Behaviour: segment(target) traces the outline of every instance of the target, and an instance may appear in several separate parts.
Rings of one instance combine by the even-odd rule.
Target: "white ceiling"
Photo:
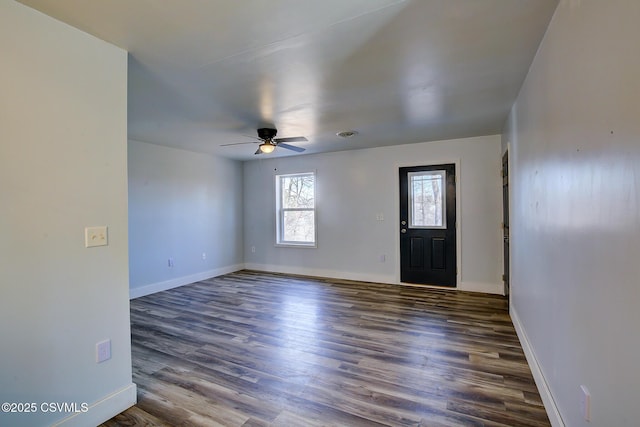
[[[256,144],[225,146],[221,144],[249,141],[257,128],[276,126],[279,137],[306,136],[310,141],[294,144],[307,149],[303,154],[439,140],[499,133],[557,4],[555,0],[105,0],[21,0],[25,4],[129,51],[129,138],[242,160],[255,159]],[[360,135],[349,139],[338,138],[336,132],[355,129]],[[271,156],[300,155],[280,147]]]

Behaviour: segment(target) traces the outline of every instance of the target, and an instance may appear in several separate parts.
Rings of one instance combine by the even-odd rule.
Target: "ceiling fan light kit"
[[[238,145],[241,144],[256,143],[260,144],[255,154],[267,154],[271,153],[279,146],[286,149],[294,151],[299,153],[305,151],[305,148],[295,146],[287,143],[292,142],[301,142],[308,141],[307,138],[301,136],[297,137],[275,138],[277,131],[275,128],[260,128],[256,130],[258,134],[257,141],[253,142],[247,142],[224,144],[222,146]]]
[[[262,153],[267,154],[272,153],[275,149],[276,147],[277,146],[271,143],[265,142],[259,145],[259,151]]]

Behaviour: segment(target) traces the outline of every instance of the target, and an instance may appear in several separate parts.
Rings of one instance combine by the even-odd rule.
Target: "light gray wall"
[[[398,222],[399,196],[398,167],[426,164],[457,163],[458,197],[459,289],[502,293],[501,217],[500,136],[482,137],[283,158],[266,158],[244,163],[244,254],[247,267],[264,270],[395,283],[399,282],[399,231]],[[275,174],[299,172],[317,171],[318,245],[316,249],[275,247]],[[384,214],[384,221],[376,221],[377,214]],[[386,257],[384,262],[379,261],[382,254]]]
[[[640,132],[640,56],[637,49],[640,36],[640,1],[613,0],[609,1],[561,1],[508,121],[505,136],[511,147],[512,273],[512,312],[525,346],[530,349],[532,368],[539,371],[557,408],[557,425],[560,418],[569,426],[637,426],[640,419],[640,371],[638,364],[640,349],[640,311],[637,306],[640,301]],[[580,409],[580,385],[586,385],[592,396],[592,422],[584,422]]]
[[[238,162],[202,154],[135,141],[129,141],[129,244],[131,296],[135,297],[186,284],[242,268],[243,259],[242,244],[242,164]],[[168,258],[173,259],[173,267],[168,266]]]
[[[126,52],[13,1],[1,1],[0,6],[0,51],[3,55],[0,70],[0,251],[0,402],[36,402],[36,413],[8,414],[0,411],[0,426],[30,426],[50,425],[75,413],[43,412],[40,405],[49,402],[87,403],[91,409],[86,413],[80,413],[66,425],[96,425],[132,405],[137,397],[132,381],[129,318],[127,232],[127,56]],[[107,225],[109,246],[90,248],[84,247],[84,227]],[[96,342],[112,339],[112,359],[96,364]]]

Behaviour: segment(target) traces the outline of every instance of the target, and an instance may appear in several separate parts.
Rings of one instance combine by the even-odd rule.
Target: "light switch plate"
[[[96,343],[96,363],[100,363],[110,359],[111,357],[111,343],[110,339],[109,339]]]
[[[96,226],[92,227],[85,227],[85,247],[90,248],[88,247],[104,246],[108,245],[108,231],[107,226]]]

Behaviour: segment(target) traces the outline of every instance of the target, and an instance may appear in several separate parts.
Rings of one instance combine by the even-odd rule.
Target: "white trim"
[[[315,170],[310,172],[305,172],[285,174],[275,174],[275,196],[276,232],[275,247],[300,247],[317,248],[318,227],[317,202],[316,197],[317,193],[316,189],[317,181],[316,176],[317,172]],[[282,184],[283,179],[289,177],[303,177],[310,176],[313,178],[313,208],[284,208],[282,198],[283,193]],[[314,231],[313,241],[292,241],[284,240],[284,217],[286,212],[313,212],[314,227]]]
[[[117,391],[90,405],[87,412],[78,412],[53,424],[53,427],[62,426],[66,427],[99,425],[136,404],[137,400],[137,385],[131,382],[129,385]]]
[[[302,248],[317,249],[317,244],[313,243],[314,244],[308,243],[310,244],[304,243],[297,243],[299,244],[293,243],[288,242],[286,243],[278,243],[274,244],[274,247],[279,248]]]
[[[468,292],[475,292],[489,294],[493,294],[502,295],[501,290],[501,285],[497,284],[490,283],[472,282],[463,282],[458,285],[458,287],[449,287],[432,285],[420,284],[414,284],[402,282],[401,281],[400,285],[407,286],[412,286],[428,288],[432,289],[445,290]]]
[[[333,270],[313,268],[252,263],[246,263],[245,268],[251,270],[284,274],[290,274],[315,277],[358,281],[399,285],[408,286],[416,286],[437,289],[466,291],[471,292],[477,292],[495,294],[501,294],[501,285],[494,283],[466,282],[460,283],[458,288],[427,285],[419,285],[408,283],[399,282],[393,275],[385,275],[367,274]]]
[[[343,271],[292,266],[273,265],[253,263],[245,263],[245,269],[275,273],[290,274],[327,278],[349,280],[368,282],[391,284],[396,284],[393,276],[389,275],[382,275],[355,273]]]
[[[476,282],[459,282],[457,289],[461,291],[477,292],[501,295],[504,295],[504,286],[500,283]]]
[[[552,427],[564,427],[565,425],[563,421],[550,389],[535,355],[531,344],[522,325],[518,315],[514,307],[510,304],[510,313],[514,327],[519,338],[524,352],[546,411],[551,423]]]
[[[176,278],[161,282],[154,283],[132,288],[130,290],[130,299],[133,299],[155,293],[189,284],[214,277],[244,269],[244,264],[233,265],[219,268]]]

